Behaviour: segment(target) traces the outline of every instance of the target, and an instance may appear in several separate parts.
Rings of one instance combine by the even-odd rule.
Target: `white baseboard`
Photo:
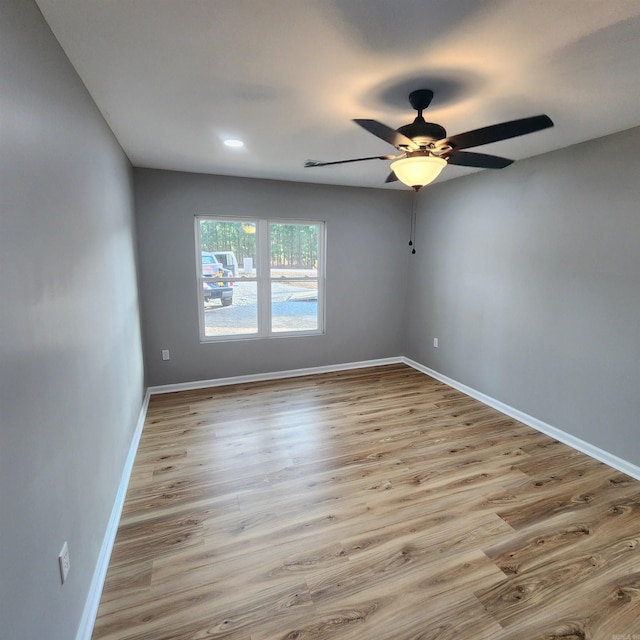
[[[600,448],[548,424],[497,400],[408,358],[402,357],[402,362],[448,385],[513,418],[595,459],[640,481],[640,467]]]
[[[101,596],[112,551],[123,507],[127,489],[147,412],[150,394],[147,389],[143,402],[124,466],[118,489],[101,547],[78,630],[76,636],[76,640],[91,640]]]
[[[392,364],[404,363],[405,361],[401,356],[388,358],[315,367],[266,373],[198,381],[149,387],[148,391],[151,395],[189,390],[193,390],[214,387],[265,381],[341,371]]]

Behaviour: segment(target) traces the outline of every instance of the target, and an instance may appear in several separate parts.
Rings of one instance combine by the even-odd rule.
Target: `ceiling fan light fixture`
[[[435,180],[438,176],[443,168],[447,165],[447,161],[439,157],[428,155],[422,155],[401,159],[391,163],[390,167],[398,179],[406,185],[411,187],[417,190]]]

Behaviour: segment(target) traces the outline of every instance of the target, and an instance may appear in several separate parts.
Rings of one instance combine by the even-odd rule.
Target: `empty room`
[[[633,640],[640,631],[640,2],[627,0],[0,0],[0,580],[1,640],[552,640]]]

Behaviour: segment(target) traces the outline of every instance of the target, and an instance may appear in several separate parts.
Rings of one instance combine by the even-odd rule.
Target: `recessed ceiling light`
[[[244,146],[244,142],[238,139],[230,138],[224,140],[224,144],[229,147],[234,148],[240,148]]]

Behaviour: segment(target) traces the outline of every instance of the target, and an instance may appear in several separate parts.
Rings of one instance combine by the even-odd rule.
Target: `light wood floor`
[[[152,396],[93,635],[94,640],[276,640],[450,640],[564,639],[640,640],[640,483],[402,364],[337,373]]]

